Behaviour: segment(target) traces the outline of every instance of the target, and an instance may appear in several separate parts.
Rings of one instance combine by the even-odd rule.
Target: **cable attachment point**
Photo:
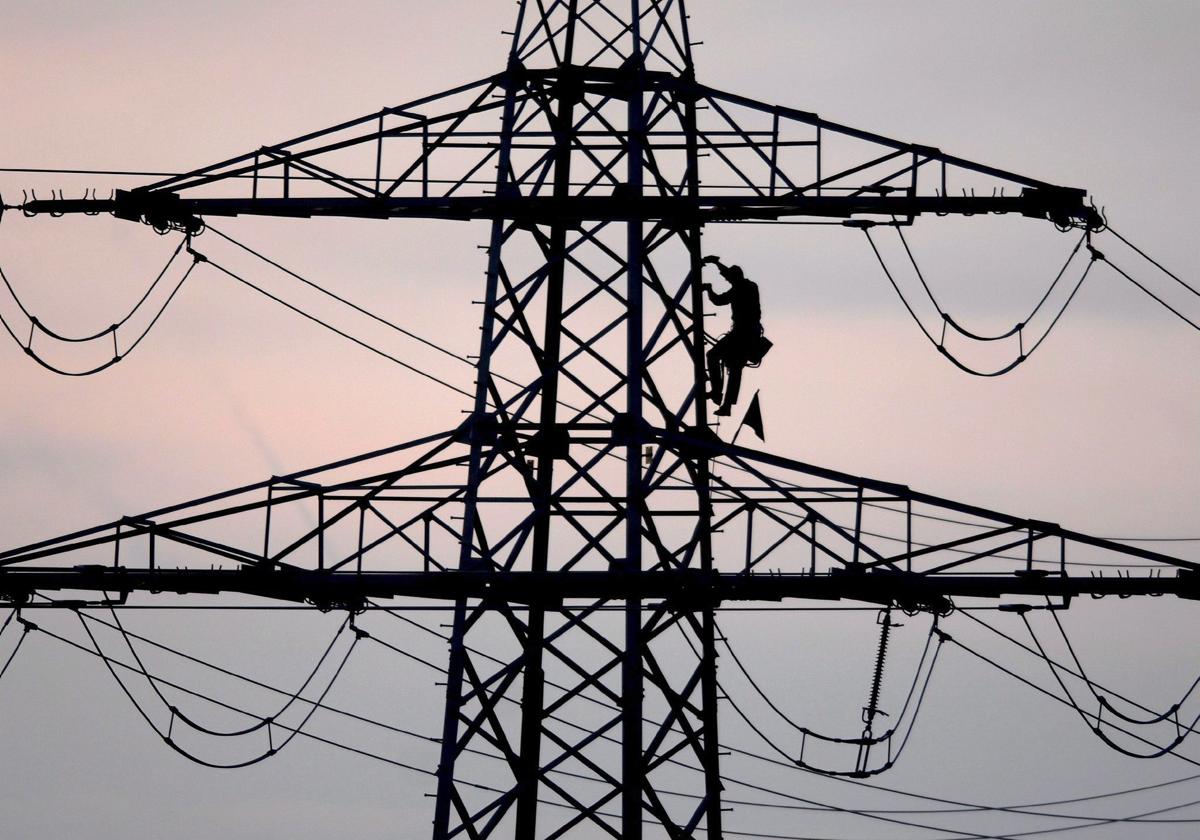
[[[1024,615],[1034,608],[1030,605],[1017,603],[1015,604],[1001,604],[996,607],[998,611],[1015,613],[1019,615]]]
[[[1091,256],[1092,261],[1103,261],[1107,259],[1104,254],[1093,246],[1090,242],[1087,242],[1086,248]]]
[[[363,629],[356,624],[353,619],[353,613],[351,613],[351,617],[348,625],[355,635],[356,640],[371,639],[372,637],[369,632]]]
[[[56,201],[61,202],[65,201],[65,197],[61,189],[56,190],[52,188],[51,193],[51,201]],[[62,211],[50,210],[49,215],[53,218],[61,218],[66,214]]]

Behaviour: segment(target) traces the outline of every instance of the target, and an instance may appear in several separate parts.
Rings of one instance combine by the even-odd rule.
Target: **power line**
[[[282,706],[249,727],[237,730],[215,730],[194,721],[165,697],[148,671],[132,642],[131,636],[125,629],[115,611],[112,611],[113,625],[119,632],[136,664],[146,681],[164,707],[170,711],[173,720],[177,718],[193,729],[207,735],[226,738],[243,736],[268,726],[280,717],[298,700],[314,679],[332,652],[338,640],[351,622],[349,616],[342,622],[312,669],[297,689],[288,695]],[[321,702],[317,701],[311,705],[319,706]],[[350,655],[347,650],[346,659]]]
[[[1069,254],[1067,259],[1037,303],[1027,315],[1015,323],[1013,327],[1002,333],[986,336],[975,333],[962,327],[938,302],[916,260],[903,231],[903,227],[897,224],[893,227],[897,233],[917,277],[928,298],[935,308],[942,320],[948,324],[963,336],[978,342],[992,342],[1005,339],[1018,334],[1039,312],[1065,274],[1067,269],[1087,238],[1087,233],[1082,234]]]
[[[96,374],[118,363],[129,356],[151,332],[190,276],[198,261],[192,262],[139,335],[123,350],[118,343],[118,330],[138,312],[162,279],[187,241],[186,237],[172,255],[162,270],[135,306],[121,319],[106,329],[89,336],[69,337],[49,329],[27,310],[0,267],[0,278],[9,291],[21,312],[29,319],[30,325],[27,338],[23,341],[9,322],[0,311],[0,324],[18,346],[40,366],[56,374],[71,377],[84,377]],[[55,365],[33,348],[34,339],[39,333],[65,343],[87,343],[110,335],[112,343],[112,356],[106,361],[85,370],[73,371]]]
[[[248,676],[233,671],[160,642],[130,631],[124,631],[132,638],[184,660],[255,687],[288,698],[296,696],[302,703],[354,721],[369,724],[399,734],[431,742],[440,742],[438,738],[409,730],[359,715],[323,702],[319,702]],[[110,629],[117,629],[116,625],[94,616],[84,614],[88,620]],[[157,680],[165,685],[165,681]]]
[[[255,249],[237,240],[208,224],[207,229],[230,243],[319,292],[344,305],[407,337],[427,346],[450,358],[474,368],[475,364],[465,357],[410,330],[367,309],[286,267]]]
[[[259,251],[210,226],[206,228],[232,244],[325,295],[374,320],[455,360],[474,368],[475,364],[465,357],[409,329],[382,317],[290,269]],[[158,284],[179,252],[189,242],[185,236],[166,265],[132,310],[112,327],[90,336],[73,338],[62,336],[48,329],[30,314],[8,282],[0,268],[0,274],[21,311],[30,319],[32,323],[47,334],[64,341],[86,341],[101,337],[127,322],[135,314]],[[378,354],[382,355],[398,364],[459,394],[470,396],[463,389],[418,369],[407,363],[333,327],[327,323],[269,293],[242,277],[235,276],[239,281],[292,310],[309,318],[342,336]],[[123,355],[118,355],[104,365],[83,372],[71,372],[59,369],[48,364],[40,357],[34,356],[45,367],[57,373],[75,376],[84,376],[96,373],[119,361],[137,346],[156,322],[182,284],[182,279],[179,284],[152,321],[147,329]],[[1112,537],[1113,541],[1144,542],[1189,542],[1200,541],[1200,537],[1178,537],[1174,538],[1142,537]],[[988,527],[977,523],[970,523],[959,520],[917,512],[911,514],[920,518],[943,521],[974,527]],[[1063,269],[1031,313],[1030,317],[1038,311],[1066,269],[1065,264]],[[868,535],[903,543],[905,538],[863,531]],[[1108,564],[1068,561],[1068,565],[1111,567],[1119,564]],[[492,377],[521,388],[520,383],[501,374],[493,372]],[[29,346],[20,342],[13,330],[9,328],[8,333],[26,352],[30,352]],[[209,261],[207,257],[200,255],[189,247],[189,251],[196,259],[193,264],[198,261]],[[877,508],[897,512],[887,506],[874,503],[865,503]],[[214,263],[214,267],[232,276],[232,272]],[[560,404],[573,410],[580,410],[561,400],[557,400]],[[734,464],[727,464],[728,467],[745,472],[744,468]],[[927,292],[931,300],[937,305],[936,300],[926,284]],[[1078,250],[1080,242],[1071,253],[1072,258]],[[926,544],[913,542],[914,545],[925,546]],[[1127,565],[1120,565],[1121,568],[1133,568]],[[615,453],[611,453],[616,457],[622,457]],[[959,553],[969,553],[959,549]],[[906,239],[904,247],[908,250]],[[922,275],[922,284],[926,283]],[[776,508],[771,509],[784,513]],[[903,233],[899,233],[903,240]],[[913,258],[914,268],[916,264]]]
[[[29,631],[28,625],[23,625],[23,631],[19,637],[13,649],[0,669],[0,680],[4,676],[21,648]],[[0,637],[2,637],[4,632],[15,617],[19,619],[18,612],[14,607],[10,612],[0,629]]]
[[[282,695],[289,696],[290,692],[274,687],[200,659],[129,631],[127,635],[207,668]],[[385,728],[391,731],[428,741],[435,742],[439,739],[430,736],[425,736],[375,720],[332,707],[322,702],[301,698],[302,702],[358,721]],[[313,735],[305,730],[298,733],[330,745],[408,769],[432,775],[428,771],[355,748]],[[210,697],[156,676],[150,676],[153,680],[171,688],[259,720],[263,717],[229,705]],[[140,673],[140,669],[112,659],[101,652],[89,649],[35,625],[26,625],[26,631],[37,629],[56,639],[91,655],[110,660],[113,665]],[[819,803],[808,805],[785,805],[742,800],[730,800],[730,804],[752,807],[785,808],[805,810],[815,809],[820,811],[839,810],[835,807]],[[1192,780],[1188,778],[1123,791],[1119,791],[1043,804],[1058,804],[1104,798],[1159,788]],[[867,811],[856,809],[844,809],[849,813],[861,814],[874,813],[954,813],[953,811],[924,809],[918,810],[897,811],[893,809]],[[1029,815],[1081,820],[1093,820],[1098,818],[1088,816],[1042,813]],[[742,783],[737,780],[729,779],[729,781],[791,799],[797,798],[780,791],[775,791],[748,783]],[[970,806],[959,811],[998,810],[1016,810],[1012,808],[981,806]],[[120,629],[115,625],[88,615],[88,620],[113,629]],[[663,793],[695,799],[698,795],[672,791],[663,791]],[[421,663],[440,672],[445,672],[443,668],[418,658]],[[388,648],[412,658],[407,652],[384,643]],[[501,760],[501,756],[484,753],[479,753],[485,757]],[[1126,821],[1130,818],[1114,818],[1113,821]],[[600,781],[589,777],[581,777],[593,781]],[[433,632],[420,625],[416,625],[429,632]],[[275,724],[286,730],[290,728]],[[1178,822],[1190,822],[1185,819]],[[812,800],[801,800],[808,803]],[[1172,808],[1186,807],[1181,805]],[[501,792],[497,789],[492,792]]]
[[[718,639],[726,648],[738,669],[748,681],[755,692],[781,720],[806,738],[811,737],[828,743],[849,744],[861,747],[867,747],[890,741],[905,717],[920,680],[921,674],[925,672],[925,666],[934,636],[932,626],[926,638],[923,650],[901,711],[895,716],[896,724],[883,734],[878,736],[849,738],[828,736],[796,723],[792,717],[781,710],[778,706],[765,692],[749,671],[733,647],[728,636],[718,624]],[[931,666],[925,680],[927,686],[933,670]],[[924,697],[924,688],[920,694]]]
[[[435,743],[440,739],[393,726],[374,719],[367,718],[336,708],[317,700],[300,697],[298,692],[294,693],[283,690],[185,653],[177,649],[125,630],[119,626],[88,615],[88,620],[109,628],[119,630],[125,635],[143,642],[191,662],[250,684],[288,697],[288,705],[296,698],[311,706],[361,722],[386,729],[393,732]],[[368,637],[390,651],[444,674],[444,668],[393,645],[373,635]],[[769,803],[736,800],[730,803],[759,807],[776,807]],[[471,750],[482,756],[503,761],[503,756]],[[672,795],[696,799],[698,795],[679,792],[663,792]],[[146,675],[150,680],[169,684],[155,676]],[[138,668],[130,668],[146,673],[139,660]],[[261,721],[266,720],[260,716],[243,712]],[[599,780],[589,777],[582,777],[594,782]],[[132,667],[113,660],[117,664],[121,664],[128,668]],[[81,648],[87,652],[99,655],[94,652]],[[579,777],[579,774],[566,774]],[[813,806],[822,809],[826,806]]]
[[[758,738],[774,752],[797,768],[831,778],[859,779],[880,774],[891,768],[902,754],[915,727],[916,720],[924,699],[938,656],[941,641],[935,649],[924,683],[921,687],[909,726],[898,748],[893,752],[890,747],[890,733],[880,740],[886,740],[889,745],[888,757],[884,764],[877,768],[867,768],[860,763],[866,756],[860,753],[860,762],[853,771],[832,770],[814,765],[806,761],[803,756],[804,740],[800,756],[794,756],[769,737],[762,728],[754,722],[718,678],[717,685],[729,705]],[[821,738],[825,740],[835,742],[840,740],[847,743],[861,743],[862,747],[870,747],[868,739],[843,739]],[[686,640],[694,655],[700,656],[690,638]],[[807,727],[800,727],[790,721],[793,727],[803,731]],[[910,703],[906,699],[905,712]],[[902,721],[903,711],[896,725]],[[910,690],[909,701],[913,697]],[[913,690],[918,682],[914,681]]]
[[[1026,351],[1024,344],[1023,331],[1025,324],[1021,323],[1012,331],[1004,335],[988,337],[976,336],[956,326],[957,331],[979,341],[993,341],[1016,334],[1020,340],[1019,354],[1011,362],[993,371],[982,371],[968,365],[952,353],[945,345],[945,328],[953,319],[938,306],[922,277],[922,283],[942,318],[943,328],[941,340],[935,338],[918,315],[891,272],[874,240],[868,227],[863,225],[862,229],[883,271],[911,318],[932,345],[953,364],[964,372],[977,377],[990,378],[998,377],[1010,372],[1032,355],[1050,335],[1084,283],[1096,258],[1096,252],[1089,247],[1093,254],[1093,259],[1089,261],[1078,281],[1044,331]],[[1077,253],[1078,245],[1060,272],[1059,278]],[[1035,308],[1031,315],[1041,308],[1044,298]],[[1056,278],[1046,296],[1058,282]]]
[[[1196,677],[1180,699],[1174,702],[1166,712],[1157,714],[1148,708],[1118,695],[1124,701],[1154,715],[1150,720],[1139,720],[1126,715],[1112,705],[1106,696],[1098,694],[1097,689],[1101,687],[1088,677],[1072,643],[1058,615],[1058,610],[1048,610],[1077,668],[1079,677],[1083,680],[1097,702],[1129,724],[1144,725],[1161,722],[1174,715],[1178,727],[1178,711],[1200,684],[1200,674]],[[1194,731],[1190,726],[1189,732]]]
[[[336,327],[321,318],[287,302],[238,274],[202,255],[203,261],[208,262],[214,268],[271,300],[336,334],[420,376],[436,383],[462,396],[473,398],[473,394],[441,378],[420,369],[379,348]]]
[[[985,805],[923,794],[843,776],[833,776],[820,771],[799,766],[790,761],[785,762],[722,742],[721,749],[781,768],[816,776],[863,789],[953,806],[955,809],[859,809],[861,813],[884,814],[942,814],[960,812],[1004,812],[1052,818],[1090,820],[1095,817],[1032,811],[1028,809],[1109,799],[1190,782],[1200,778],[1200,774],[1161,783],[1085,796],[1018,805]],[[791,802],[800,802],[801,806],[770,806],[775,807],[801,807],[825,810],[828,806],[772,788],[754,784],[734,777],[723,776],[722,780],[727,783],[780,797]],[[404,616],[393,614],[395,618],[423,632],[445,641],[449,637]],[[373,637],[377,641],[397,653],[444,674],[443,667],[412,656],[407,652]],[[500,665],[506,665],[504,661],[472,648],[472,653]],[[672,758],[668,763],[698,772],[700,768]],[[584,699],[608,709],[616,708],[610,703],[593,698],[585,694]],[[554,715],[550,717],[560,723],[584,731],[590,730]],[[558,688],[554,683],[547,683]]]
[[[1106,229],[1123,243],[1174,280],[1193,295],[1200,297],[1200,290],[1184,281],[1184,280],[1157,261],[1127,239],[1121,234],[1110,226]]]
[[[1055,610],[1049,610],[1067,646],[1069,652],[1076,666],[1075,670],[1051,658],[1046,652],[1029,622],[1026,613],[1021,615],[1036,648],[1032,648],[975,616],[966,616],[973,621],[996,635],[1046,663],[1055,675],[1060,671],[1078,679],[1085,684],[1100,705],[1127,723],[1135,725],[1148,725],[1166,721],[1174,716],[1173,722],[1178,735],[1172,749],[1187,736],[1195,732],[1200,716],[1189,725],[1179,722],[1177,714],[1180,707],[1200,684],[1200,675],[1195,679],[1181,698],[1164,713],[1158,713],[1146,706],[1116,691],[1093,681],[1087,676],[1071,642],[1058,618]],[[1150,720],[1139,720],[1123,714],[1112,706],[1105,694],[1153,716]],[[1065,694],[1070,698],[1070,693],[1059,680]],[[1097,717],[1097,727],[1101,723]]]
[[[407,770],[429,776],[436,776],[436,772],[354,747],[320,736],[301,728],[294,728],[276,723],[279,728],[300,736],[366,757],[381,761]],[[37,625],[33,625],[29,628],[70,647],[104,660],[109,667],[116,667],[136,673],[136,668],[118,660],[112,659],[100,652]],[[257,719],[257,715],[161,677],[155,677],[162,685],[235,713]],[[322,704],[319,708],[329,708]],[[313,704],[314,709],[319,707]]]
[[[1086,721],[1093,721],[1092,732],[1096,731],[1102,721],[1099,715],[1080,708],[1072,699],[1059,696],[973,649],[943,630],[947,641],[951,642],[966,652],[1021,683],[1073,710]],[[1111,728],[1145,745],[1158,749],[1159,745],[1145,738],[1114,725],[1110,724]],[[1200,760],[1193,759],[1171,749],[1166,752],[1189,764],[1200,767]]]
[[[324,698],[329,690],[328,686],[316,700],[301,699],[312,708],[297,726],[289,726],[224,702],[206,694],[146,672],[139,659],[137,667],[111,657],[102,650],[80,615],[85,631],[92,642],[91,649],[37,625],[26,622],[26,631],[37,630],[58,641],[101,659],[134,707],[156,733],[170,746],[186,758],[202,765],[219,769],[233,769],[262,761],[276,754],[296,736],[301,735],[317,741],[410,770],[432,776],[436,773],[309,733],[304,727],[318,708],[349,715],[360,721],[431,741],[438,739],[413,733],[370,719],[336,710],[324,704]],[[140,673],[149,680],[258,721],[265,721],[291,734],[282,744],[249,761],[231,764],[218,764],[199,759],[173,743],[169,732],[165,734],[149,719],[148,715],[117,675],[114,667]],[[219,672],[279,693],[285,692],[164,645],[130,633],[130,635],[183,658]],[[356,635],[356,640],[371,637],[386,648],[444,673],[444,669],[369,635]],[[854,810],[812,803],[817,806],[832,811],[856,815]],[[669,791],[661,791],[666,794],[696,799],[698,795]],[[467,751],[489,758],[503,760],[502,756],[471,750]],[[738,804],[761,807],[770,807],[769,803],[758,803],[742,800]],[[598,782],[602,780],[567,772],[569,776]],[[505,793],[501,789],[482,785],[478,788],[496,793]],[[112,628],[117,626],[92,617],[87,619]],[[330,684],[335,681],[345,663],[344,659]],[[912,824],[948,833],[961,834],[957,832]],[[546,799],[543,804],[557,804]],[[741,833],[745,836],[755,836],[751,833]],[[253,731],[257,726],[245,731]]]
[[[356,635],[323,691],[318,696],[317,701],[296,726],[284,726],[268,717],[253,716],[263,721],[268,740],[268,748],[260,754],[239,762],[220,763],[203,759],[181,746],[173,737],[173,724],[177,713],[173,706],[168,707],[171,712],[171,720],[165,731],[156,724],[142,705],[138,701],[114,668],[114,660],[105,655],[83,616],[76,613],[93,647],[124,694],[148,726],[173,750],[195,764],[214,769],[239,769],[260,763],[277,754],[291,743],[297,735],[303,734],[304,729],[340,676],[360,637]],[[277,726],[289,733],[279,745],[275,745],[272,738],[271,726]],[[152,683],[153,679],[141,668],[139,660],[139,671]],[[240,711],[234,707],[226,705],[230,710]],[[249,731],[254,731],[259,727],[252,727]],[[163,685],[171,685],[164,681]]]
[[[1168,753],[1174,752],[1193,730],[1196,724],[1200,722],[1200,713],[1192,721],[1190,725],[1176,726],[1176,736],[1165,746],[1154,745],[1154,751],[1150,753],[1141,753],[1135,752],[1116,743],[1104,732],[1102,716],[1098,714],[1094,716],[1094,725],[1090,724],[1091,718],[1083,716],[1081,708],[1059,673],[1059,667],[1046,653],[1028,620],[1027,614],[1022,613],[1021,617],[1042,657],[1048,666],[1055,681],[1062,690],[1065,697],[1076,710],[1092,732],[1109,747],[1130,758],[1143,759],[1157,758]],[[1109,726],[1125,734],[1130,734],[1128,730],[1117,727],[1110,723]],[[1140,724],[1139,720],[1128,723]],[[1107,708],[1102,702],[1101,709]]]
[[[287,742],[298,735],[332,747],[430,777],[436,777],[436,772],[315,734],[302,728],[303,724],[297,727],[276,723],[274,725],[290,734]],[[32,626],[28,629],[36,630],[59,642],[93,656],[100,658],[115,676],[114,667],[137,672],[137,668],[107,656],[97,648],[93,650],[58,634],[39,626]],[[153,678],[159,682],[173,689],[232,712],[244,715],[253,719],[259,719],[258,715],[219,700],[196,690],[187,688],[177,683],[158,677]],[[952,834],[964,837],[989,838],[1002,836],[970,833],[896,820],[874,817],[878,819],[937,831],[943,834]],[[462,779],[464,785],[479,790],[504,795],[509,792],[495,787]],[[834,806],[829,806],[827,810],[858,816],[873,816],[866,813]],[[774,836],[756,832],[728,831],[732,836],[757,837],[769,837]],[[245,765],[221,765],[200,761],[175,748],[190,759],[211,767],[219,768],[245,766]],[[539,803],[562,808],[572,808],[568,804],[539,798]],[[809,838],[809,840],[834,840],[834,838]],[[615,817],[615,814],[600,812],[604,816]],[[168,737],[163,740],[170,744]],[[317,708],[322,706],[314,705],[313,710]],[[745,805],[757,804],[744,802]]]
[[[1117,818],[1085,817],[1080,818],[1090,821],[1088,825],[1064,826],[1004,834],[973,835],[969,833],[959,832],[961,836],[972,836],[994,838],[1001,840],[1014,840],[1014,838],[1036,836],[1092,828],[1119,822],[1130,822],[1137,821],[1142,818],[1185,808],[1200,804],[1200,800],[1193,801],[1137,814],[1131,817]],[[759,736],[781,754],[786,755],[774,742],[767,738],[763,732],[753,723],[749,719],[719,682],[724,697],[739,715]],[[898,757],[910,735],[928,684],[928,679],[921,691],[921,696],[918,700],[917,711],[914,711],[912,723],[895,757]],[[687,639],[689,647],[698,659],[699,654],[691,640]],[[792,757],[791,761],[802,767],[807,767],[802,762]],[[1031,812],[1012,809],[1004,809],[1012,812],[1029,814]],[[939,638],[939,648],[945,634],[937,631]],[[944,832],[955,831],[950,829],[936,828],[934,829]],[[919,826],[918,824],[904,823],[918,827],[934,828],[930,826]],[[1075,817],[1064,815],[1044,815],[1070,818]],[[872,811],[871,813],[878,816],[884,812]],[[1200,822],[1199,820],[1185,820],[1182,822]],[[827,773],[827,771],[816,771],[828,775],[837,775]],[[854,813],[865,814],[865,812],[854,811]],[[936,625],[932,628],[936,631]]]
[[[313,280],[302,275],[229,235],[210,226],[207,229],[239,248],[324,295],[397,332],[475,370],[478,366],[468,358],[423,335],[375,313],[334,292]],[[407,369],[434,381],[460,394],[465,394],[463,390],[445,381],[433,377],[414,367],[344,333],[319,320],[322,325],[359,344],[396,362]],[[524,390],[530,387],[493,370],[488,373],[494,379]],[[239,277],[243,283],[307,317],[317,320],[312,316],[271,295],[264,290]],[[581,409],[561,399],[556,399],[557,404],[577,412]],[[588,416],[595,416],[595,408],[582,413]]]
[[[163,267],[141,296],[125,315],[113,322],[113,324],[89,335],[77,336],[67,336],[52,329],[31,312],[22,300],[0,267],[0,278],[20,312],[41,332],[50,337],[66,343],[85,343],[105,336],[114,331],[127,322],[137,313],[160,283],[167,272],[187,243],[186,237],[181,237],[180,241]]]
[[[1102,260],[1121,276],[1178,318],[1196,330],[1200,330],[1200,323],[1194,321],[1134,278],[1102,254],[1096,252],[1098,260]]]
[[[845,813],[857,814],[866,818],[901,824],[913,827],[924,828],[965,837],[982,837],[983,835],[944,829],[907,821],[903,821],[878,814],[843,808],[777,791],[732,777],[722,776],[722,781],[762,792],[768,792],[811,805],[819,806]],[[415,660],[441,673],[447,673],[444,668],[420,659],[397,647],[378,639],[374,640],[401,655]],[[439,638],[446,639],[445,635],[402,616],[394,616],[402,621]],[[618,709],[612,703],[593,698],[586,694],[580,694],[583,699],[611,710]],[[555,715],[548,716],[560,723],[586,732],[590,730]],[[477,650],[472,649],[472,653],[506,667],[508,663]],[[668,763],[694,771],[700,771],[698,767],[670,758]],[[503,698],[519,705],[520,701],[505,695]],[[736,752],[746,752],[723,744],[721,748],[726,748]],[[547,684],[560,689],[565,687],[547,680]],[[603,740],[616,741],[609,736],[602,736]]]
[[[206,228],[212,231],[222,238],[241,249],[325,295],[382,324],[455,360],[467,364],[473,368],[476,366],[470,360],[419,334],[390,320],[384,318],[333,292],[312,280],[301,275],[259,251],[237,240],[215,227],[209,226]],[[461,390],[442,380],[431,377],[402,361],[395,360],[400,364],[410,370],[417,372],[450,389],[462,394]],[[523,387],[517,381],[498,373],[492,371],[491,375],[495,378],[517,387]],[[276,301],[280,299],[275,298],[256,286],[252,285],[243,278],[237,278]],[[575,410],[580,410],[561,400],[556,401],[565,407]],[[621,460],[625,459],[618,453],[613,452],[608,454]],[[882,537],[902,542],[903,538],[895,537]],[[375,352],[380,352],[377,348],[367,347]],[[334,330],[345,337],[350,337],[340,331]],[[729,465],[735,469],[744,469],[735,465]],[[350,338],[363,346],[368,346],[354,339]],[[333,329],[322,322],[317,321],[328,328]],[[678,479],[681,483],[685,483],[682,479]],[[884,536],[877,534],[871,534],[875,536]],[[290,308],[294,308],[285,303]]]

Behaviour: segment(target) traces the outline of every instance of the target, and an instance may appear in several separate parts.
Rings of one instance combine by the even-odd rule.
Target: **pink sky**
[[[973,381],[951,367],[923,341],[854,233],[738,228],[712,232],[710,247],[742,264],[762,286],[767,327],[778,348],[746,387],[762,389],[769,444],[781,454],[1099,533],[1200,536],[1200,337],[1111,273],[1098,270],[1044,350],[1006,379]],[[691,3],[701,77],[712,84],[1094,192],[1116,227],[1185,278],[1200,279],[1195,235],[1197,10],[1192,4],[1036,3],[709,2]],[[0,166],[175,168],[199,165],[492,72],[501,66],[512,3],[381,3],[46,3],[5,10],[0,42],[5,130],[0,136]],[[154,333],[130,360],[91,380],[62,380],[29,364],[18,348],[0,343],[0,499],[7,546],[456,425],[465,403],[205,271],[197,275]],[[329,758],[337,794],[332,805],[317,789],[314,752],[250,779],[268,791],[264,804],[240,795],[246,777],[195,773],[142,735],[95,662],[38,649],[0,687],[0,745],[22,760],[3,762],[0,812],[18,815],[19,837],[53,837],[78,828],[80,815],[99,813],[97,838],[137,833],[183,814],[179,836],[253,837],[285,812],[291,836],[316,836],[347,823],[362,837],[395,836],[397,813],[417,813],[401,836],[425,837],[423,786]],[[232,221],[224,228],[414,330],[449,335],[452,348],[473,353],[484,230],[460,224]],[[1146,769],[1099,754],[1076,725],[962,667],[939,707],[946,724],[903,781],[1004,800],[1076,783],[1086,790],[1183,772],[1183,764]],[[70,330],[101,327],[140,293],[169,248],[149,230],[111,219],[28,220],[6,213],[0,227],[0,264],[38,310]],[[936,283],[977,325],[1008,326],[1055,270],[1067,238],[1019,224],[957,226],[933,220],[915,234]],[[1156,611],[1083,605],[1080,616],[1113,682],[1140,681],[1157,705],[1167,705],[1196,666],[1185,643],[1200,614],[1156,601]],[[1004,725],[1030,724],[1061,747],[1026,739],[1019,750],[954,706],[984,697]],[[244,658],[248,671],[270,656],[283,680],[308,659],[274,628]],[[109,181],[0,174],[0,193],[11,203],[24,187],[108,187]],[[391,674],[387,686],[416,705],[437,706],[437,688]],[[397,339],[390,347],[469,383],[469,378]],[[385,708],[364,671],[348,696]],[[847,631],[848,678],[862,680],[856,631]],[[290,632],[314,639],[325,633],[289,620]],[[247,633],[223,627],[214,636],[242,640]],[[994,750],[992,758],[963,759],[973,748]],[[161,794],[129,805],[138,788]],[[1134,275],[1166,286],[1142,264]],[[148,626],[179,635],[159,616]]]

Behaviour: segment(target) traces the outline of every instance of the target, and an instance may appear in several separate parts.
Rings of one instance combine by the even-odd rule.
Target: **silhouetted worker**
[[[731,330],[717,340],[707,354],[707,364],[710,387],[709,398],[720,404],[715,415],[728,416],[739,395],[743,370],[748,365],[757,366],[772,344],[763,334],[759,290],[755,283],[747,279],[739,266],[726,266],[715,256],[704,257],[703,264],[715,264],[730,287],[725,293],[716,294],[711,284],[706,283],[702,286],[713,305],[729,305],[732,321]]]

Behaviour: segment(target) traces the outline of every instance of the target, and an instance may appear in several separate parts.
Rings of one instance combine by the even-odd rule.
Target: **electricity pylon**
[[[77,591],[122,599],[132,592],[241,593],[355,611],[369,600],[406,596],[450,601],[454,612],[433,837],[612,835],[722,836],[714,611],[721,603],[791,598],[848,599],[944,615],[958,598],[1071,598],[1084,594],[1200,596],[1193,562],[725,443],[711,430],[705,393],[701,234],[707,225],[737,221],[812,220],[856,226],[906,225],[926,215],[1016,213],[1090,231],[1103,224],[1082,190],[1065,188],[712,88],[696,80],[683,0],[522,0],[505,69],[496,75],[105,199],[28,200],[24,213],[104,212],[186,236],[193,260],[217,262],[201,238],[206,217],[247,215],[441,219],[485,222],[490,228],[475,399],[467,420],[443,434],[0,553],[0,597],[18,605],[44,592]],[[1101,553],[1161,566],[1170,575],[1073,576],[1073,561]],[[702,781],[685,808],[660,796],[658,780],[681,758],[700,768]],[[480,746],[505,758],[489,781],[501,794],[460,783]],[[679,633],[696,646],[691,662],[661,654]],[[315,526],[290,531],[282,507],[304,508]]]

